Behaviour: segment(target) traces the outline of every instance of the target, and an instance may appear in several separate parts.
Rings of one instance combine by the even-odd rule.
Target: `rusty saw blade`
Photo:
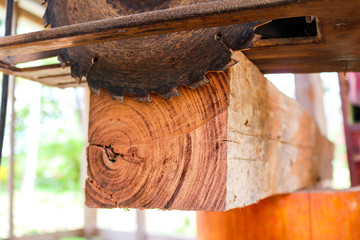
[[[237,61],[231,59],[233,51],[251,47],[256,38],[254,32],[255,28],[264,22],[255,22],[221,27],[210,28],[137,38],[112,41],[64,49],[59,50],[59,60],[64,64],[69,64],[71,68],[71,76],[80,81],[85,78],[91,90],[98,94],[101,88],[107,89],[113,99],[124,101],[124,94],[131,94],[138,102],[151,101],[149,94],[155,92],[166,98],[180,95],[176,88],[180,85],[196,88],[208,82],[204,76],[209,71],[221,71],[226,70]],[[44,24],[56,27],[115,17],[188,5],[210,2],[212,0],[75,0],[47,0],[47,7],[44,17]]]

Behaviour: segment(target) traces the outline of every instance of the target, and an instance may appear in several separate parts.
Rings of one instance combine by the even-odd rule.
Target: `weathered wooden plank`
[[[326,239],[330,240],[341,239],[347,240],[360,239],[360,188],[355,188],[342,191],[321,190],[317,191],[306,191],[298,192],[286,195],[275,196],[261,201],[257,204],[240,209],[236,209],[226,212],[198,212],[197,215],[198,240],[215,240],[222,239],[226,240],[269,239],[293,239],[295,240]]]
[[[0,71],[6,74],[13,75],[17,77],[27,78],[27,79],[35,81],[47,85],[61,88],[72,87],[86,86],[86,79],[83,78],[81,84],[77,83],[75,79],[71,77],[70,73],[71,73],[69,66],[63,67],[59,64],[55,64],[51,65],[48,65],[36,67],[24,68],[23,69],[17,68],[12,68],[0,67]]]
[[[289,98],[277,90],[243,54],[238,53],[236,57],[239,62],[227,72],[212,72],[207,74],[210,84],[205,85],[196,90],[184,87],[179,89],[182,96],[166,100],[154,94],[151,103],[138,103],[127,96],[124,103],[114,102],[106,92],[102,91],[100,96],[91,95],[90,110],[88,160],[88,178],[86,182],[86,204],[91,207],[103,207],[108,208],[121,207],[202,210],[224,210],[249,205],[270,195],[288,192],[313,185],[318,177],[318,167],[322,160],[326,160],[332,157],[332,153],[322,151],[324,144],[329,143],[320,133],[315,123],[296,101]]]

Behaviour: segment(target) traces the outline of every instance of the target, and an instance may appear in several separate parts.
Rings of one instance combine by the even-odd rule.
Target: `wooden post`
[[[295,74],[295,89],[296,99],[305,110],[313,117],[317,124],[322,134],[325,136],[327,135],[326,119],[325,114],[323,102],[323,96],[324,92],[321,81],[320,74]]]
[[[323,96],[324,92],[321,81],[320,74],[295,74],[295,87],[296,99],[300,104],[314,119],[317,124],[322,135],[326,136],[327,134],[326,120],[323,101]],[[324,161],[322,163],[319,170],[320,182],[316,185],[319,187],[332,187],[332,172],[333,172],[331,160],[330,158],[328,162]],[[329,151],[334,151],[334,145],[330,146],[329,144]]]
[[[8,183],[9,189],[9,240],[13,239],[15,238],[14,231],[14,179],[15,175],[14,171],[15,145],[15,103],[16,99],[15,96],[16,80],[15,76],[9,76],[9,98],[11,103],[10,107],[11,111],[10,124],[10,145],[9,168],[9,179]],[[11,28],[12,35],[17,33],[18,17],[18,2],[14,2],[14,10],[12,22],[12,30]]]
[[[360,239],[360,188],[355,188],[344,191],[320,191],[306,191],[272,197],[261,201],[257,204],[240,209],[236,209],[226,212],[200,212],[197,214],[198,240],[245,240],[260,239],[264,240],[277,239],[309,240],[313,239],[317,239],[338,240],[336,239],[349,240]]]
[[[136,231],[136,240],[146,240],[147,235],[146,230],[146,220],[145,211],[137,210],[136,213],[137,233]]]
[[[295,100],[289,98],[276,89],[263,75],[242,53],[238,52],[234,56],[239,63],[226,72],[212,72],[207,74],[210,84],[204,85],[196,90],[184,87],[178,88],[182,96],[166,100],[156,95],[152,95],[152,103],[137,103],[134,99],[126,97],[124,104],[114,100],[103,90],[100,96],[92,94],[90,100],[89,144],[88,151],[88,178],[86,182],[86,204],[91,207],[101,207],[110,208],[119,207],[199,210],[213,210],[220,211],[250,205],[266,197],[276,194],[290,192],[313,185],[319,177],[318,169],[321,162],[332,158],[331,151],[326,150],[330,143],[320,132],[312,118],[299,105]]]
[[[85,237],[89,239],[95,235],[97,234],[97,210],[95,209],[91,209],[85,206],[84,213],[84,233]],[[81,124],[84,140],[85,143],[87,140],[88,131],[89,113],[89,109],[90,93],[88,89],[84,89],[84,105],[80,112],[81,120]],[[86,151],[86,146],[84,146],[83,152],[82,156],[85,156],[80,159],[81,163],[80,165],[81,167],[80,172],[81,170],[81,182],[83,187],[85,187],[84,184],[86,177],[86,159],[85,155]]]
[[[11,106],[10,104],[11,112],[10,137],[10,146],[9,167],[9,238],[10,240],[14,238],[14,183],[14,161],[15,137],[15,87],[16,83],[15,82],[16,80],[14,76],[10,76],[9,81],[10,79],[9,92],[9,97],[11,101]]]

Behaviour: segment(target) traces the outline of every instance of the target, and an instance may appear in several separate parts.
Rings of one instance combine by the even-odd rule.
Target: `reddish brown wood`
[[[216,240],[221,239],[225,240],[282,239],[306,240],[319,239],[336,240],[340,239],[345,240],[353,240],[360,239],[360,188],[355,188],[343,191],[320,191],[307,191],[271,197],[261,201],[257,204],[240,209],[236,209],[225,212],[197,212],[197,227],[198,240]]]
[[[4,67],[0,67],[0,71],[7,74],[25,78],[38,82],[51,86],[62,88],[71,87],[86,86],[86,80],[82,79],[81,85],[75,79],[71,77],[70,72],[70,67],[63,67],[59,64],[53,64],[51,65],[41,66],[37,67],[23,68],[22,69],[18,68],[11,68],[11,69]]]
[[[310,186],[319,180],[319,167],[323,160],[327,162],[332,158],[331,143],[323,137],[311,117],[299,105],[296,101],[287,97],[274,87],[243,54],[238,53],[235,59],[239,62],[226,72],[212,72],[207,75],[210,83],[196,90],[185,87],[180,87],[181,96],[166,100],[157,95],[152,95],[153,103],[138,103],[134,99],[126,97],[125,103],[120,104],[103,91],[99,95],[91,95],[88,158],[88,178],[86,182],[86,204],[91,207],[102,207],[109,208],[120,207],[198,210],[225,210],[250,205],[265,197]]]

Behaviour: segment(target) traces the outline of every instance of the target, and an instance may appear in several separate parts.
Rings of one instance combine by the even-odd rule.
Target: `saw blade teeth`
[[[168,99],[172,97],[177,97],[181,96],[180,92],[175,88],[176,89],[173,89],[170,91],[166,93],[160,95],[163,97],[163,98]]]
[[[81,85],[83,78],[82,76],[78,77],[75,77],[75,79],[77,83],[77,84]]]
[[[99,96],[100,96],[100,89],[94,88],[96,87],[90,87],[89,85],[89,89],[94,93]]]
[[[254,43],[261,39],[263,36],[261,34],[257,34],[255,33],[253,38],[252,38],[250,47],[252,47]]]
[[[117,100],[121,102],[125,102],[125,100],[124,96],[119,96],[114,94],[110,94],[110,95],[113,100]]]
[[[42,18],[43,20],[43,25],[45,29],[50,23],[49,20],[49,8],[47,7],[44,14]]]
[[[134,97],[136,101],[140,103],[141,102],[151,102],[151,98],[150,95],[146,95],[148,96],[138,96]]]
[[[62,68],[64,68],[70,64],[69,62],[65,61],[64,57],[59,53],[58,52],[57,57],[58,59]]]
[[[43,20],[43,24],[44,28],[45,28],[50,25],[46,19],[44,17]]]
[[[204,75],[202,79],[198,81],[193,83],[194,84],[188,85],[192,88],[195,88],[196,89],[206,84],[210,83],[210,82],[206,77],[206,75],[205,77]]]
[[[181,85],[196,89],[211,82],[203,75],[210,71],[223,71],[237,63],[233,51],[246,49],[261,37],[254,32],[255,28],[268,21],[238,24],[195,30],[193,34],[174,33],[156,36],[151,36],[158,42],[162,42],[161,46],[156,44],[146,52],[138,51],[139,46],[147,46],[147,39],[140,38],[122,42],[115,41],[60,49],[61,56],[59,58],[62,67],[70,66],[71,76],[75,78],[76,82],[83,85],[86,81],[91,91],[98,95],[104,95],[106,90],[111,98],[124,102],[124,96],[133,96],[133,101],[142,102],[152,102],[148,94],[156,93],[167,99],[181,95],[177,89]],[[43,19],[45,26],[51,25],[52,28],[64,26],[77,23],[78,8],[84,13],[80,19],[88,22],[103,18],[104,14],[110,17],[118,16],[118,11],[125,15],[132,14],[132,10],[127,9],[126,5],[134,6],[139,4],[131,4],[131,0],[120,0],[116,7],[112,4],[106,3],[110,8],[103,7],[101,11],[93,11],[89,8],[94,4],[85,4],[90,1],[96,4],[96,0],[40,0],[46,7]],[[145,0],[141,8],[147,11],[154,11],[155,7],[152,3],[147,4]],[[152,58],[154,52],[158,53],[157,59],[167,59],[166,61],[152,62],[143,60]],[[170,0],[175,6],[187,5],[187,0]],[[193,61],[194,57],[188,58],[189,54],[195,55],[198,61]],[[157,69],[170,69],[166,74]],[[65,2],[69,2],[69,8],[63,8]],[[127,60],[123,62],[123,56],[130,56]],[[112,59],[112,61],[102,62],[105,58]],[[140,62],[143,69],[139,71]],[[199,37],[193,38],[194,33]],[[180,46],[174,50],[173,46]],[[154,102],[159,98],[154,97]],[[189,44],[195,46],[190,48]],[[209,37],[214,36],[215,40]]]
[[[224,67],[222,71],[226,71],[231,67],[238,63],[238,61],[234,59],[230,59],[232,60]]]

